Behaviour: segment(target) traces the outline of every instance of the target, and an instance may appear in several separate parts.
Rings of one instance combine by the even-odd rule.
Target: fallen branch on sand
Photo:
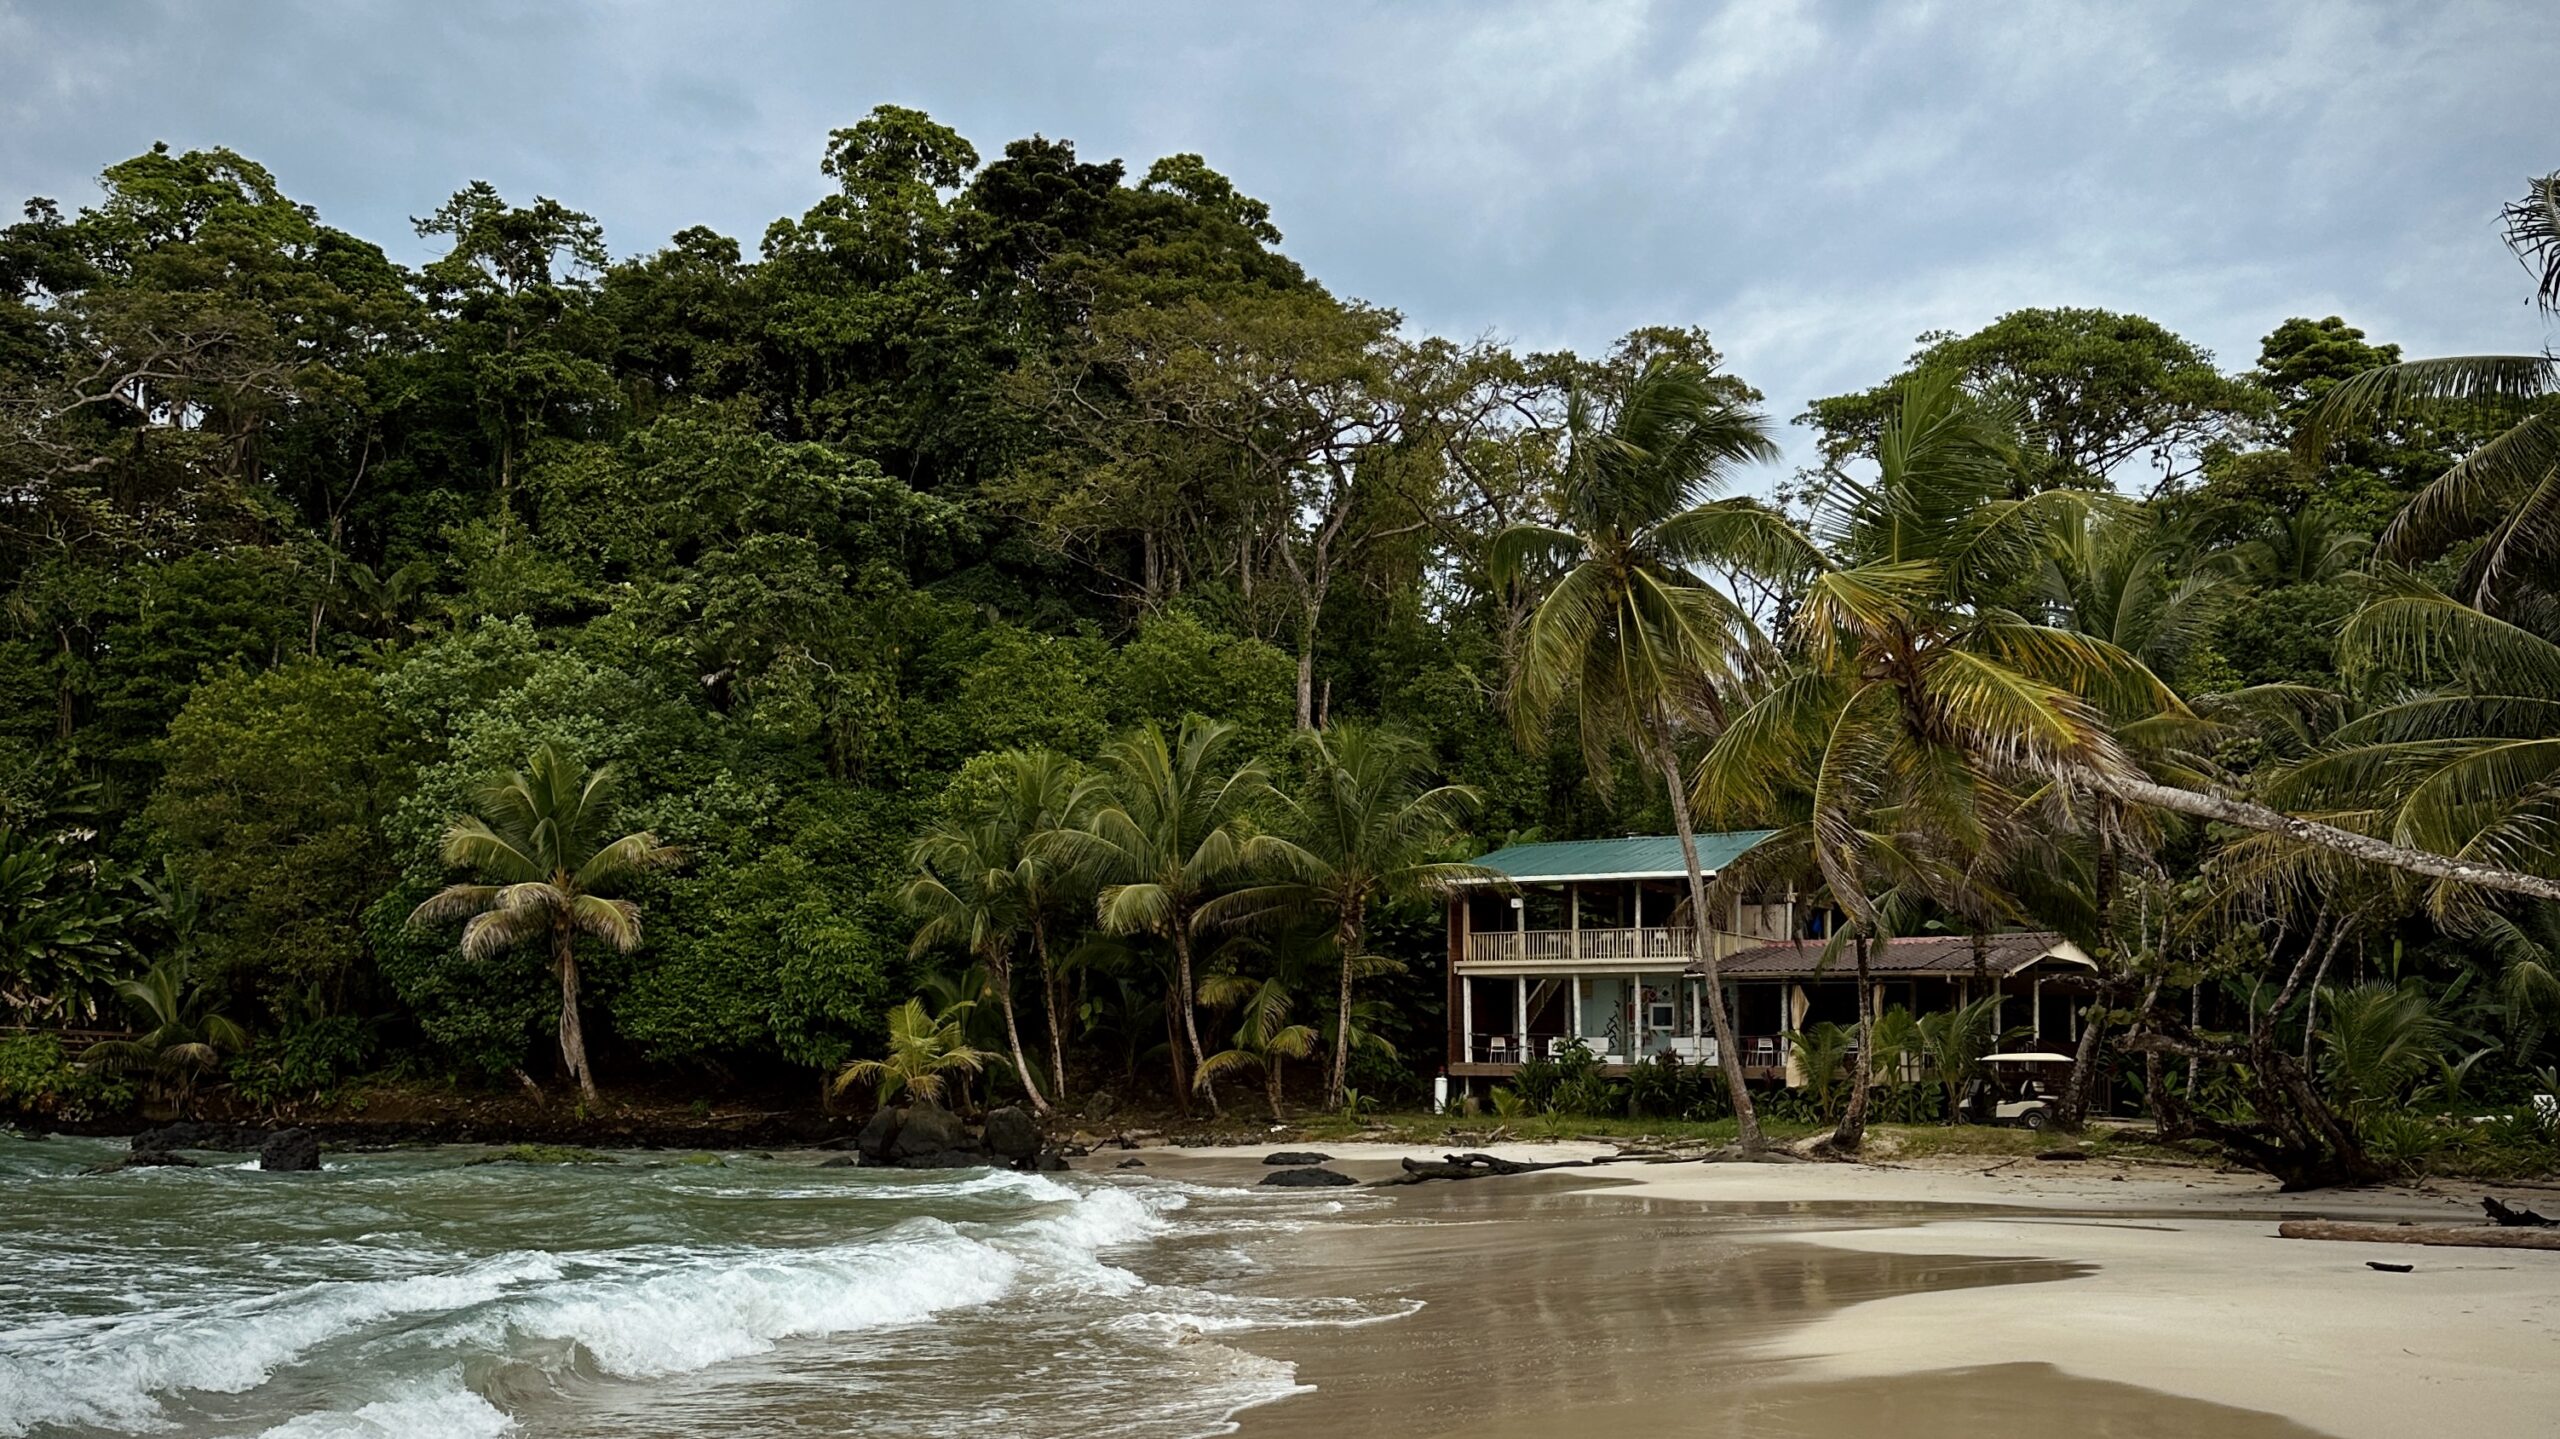
[[[2281,1222],[2278,1237],[2294,1239],[2560,1251],[2560,1233],[2536,1229],[2487,1226],[2384,1225],[2320,1220]]]
[[[1415,1184],[1436,1180],[1465,1180],[1501,1175],[1511,1175],[1570,1167],[1581,1167],[1614,1162],[1614,1158],[1602,1158],[1535,1163],[1512,1161],[1481,1153],[1446,1154],[1442,1161],[1419,1161],[1408,1157],[1400,1161],[1403,1173],[1375,1182],[1380,1186]]]
[[[2528,1208],[2520,1209],[2510,1207],[2492,1196],[2484,1196],[2482,1204],[2485,1215],[2493,1224],[2504,1227],[2548,1228],[2554,1226],[2554,1221]]]

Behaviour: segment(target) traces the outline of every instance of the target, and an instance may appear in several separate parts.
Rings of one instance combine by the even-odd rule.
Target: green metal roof
[[[1579,880],[1660,879],[1685,877],[1686,873],[1677,836],[1631,836],[1613,839],[1540,843],[1508,847],[1483,856],[1474,861],[1523,882],[1556,882]],[[1702,870],[1711,873],[1722,869],[1777,831],[1764,829],[1696,835],[1696,842]]]

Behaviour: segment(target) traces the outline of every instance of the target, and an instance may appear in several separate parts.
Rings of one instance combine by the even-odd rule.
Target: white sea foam
[[[325,1341],[392,1317],[450,1311],[487,1302],[519,1286],[555,1281],[561,1272],[557,1259],[535,1251],[495,1256],[451,1272],[381,1280],[321,1283],[252,1298],[151,1313],[101,1326],[60,1323],[14,1332],[0,1355],[0,1435],[21,1436],[40,1425],[88,1425],[128,1430],[152,1425],[161,1417],[158,1395],[177,1391],[244,1392],[261,1384],[276,1370]]]
[[[390,1396],[353,1409],[325,1411],[303,1415],[265,1430],[258,1439],[496,1439],[515,1430],[513,1419],[464,1386],[458,1371],[450,1371],[402,1386]]]
[[[519,1334],[577,1343],[609,1374],[639,1378],[681,1372],[770,1350],[779,1340],[822,1336],[921,1320],[938,1312],[993,1301],[1010,1287],[1020,1266],[1012,1257],[928,1221],[900,1229],[940,1228],[939,1236],[916,1235],[820,1250],[704,1255],[649,1274],[595,1276],[510,1305],[502,1323]]]

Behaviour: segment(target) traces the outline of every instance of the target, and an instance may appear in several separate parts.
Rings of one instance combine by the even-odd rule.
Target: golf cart
[[[2059,1052],[1998,1052],[1981,1057],[1983,1082],[1988,1089],[1993,1123],[2014,1124],[2036,1131],[2045,1128],[2049,1119],[2048,1105],[2058,1097],[2067,1081],[2074,1057]]]

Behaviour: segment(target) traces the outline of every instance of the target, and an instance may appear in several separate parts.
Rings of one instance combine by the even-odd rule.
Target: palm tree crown
[[[641,943],[640,911],[635,903],[611,894],[637,875],[679,863],[681,853],[645,830],[603,840],[613,787],[610,768],[588,770],[547,742],[533,752],[524,769],[483,787],[475,797],[481,813],[455,817],[441,847],[446,866],[476,871],[484,882],[454,884],[421,904],[409,918],[414,926],[466,918],[461,944],[464,955],[480,960],[547,937],[561,988],[560,1043],[564,1062],[588,1098],[596,1096],[579,1017],[575,940],[582,933],[627,954]]]

